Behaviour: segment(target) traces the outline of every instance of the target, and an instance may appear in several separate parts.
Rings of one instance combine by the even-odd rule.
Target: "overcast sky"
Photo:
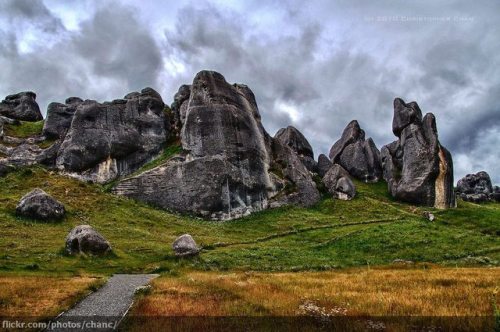
[[[455,166],[455,181],[467,173],[487,170],[496,184],[500,181],[500,1],[403,0],[277,1],[132,1],[1,0],[0,5],[0,97],[23,90],[35,91],[43,113],[51,101],[63,102],[66,97],[73,96],[103,101],[119,98],[130,92],[151,86],[160,92],[165,102],[170,104],[179,86],[191,82],[197,72],[204,69],[220,71],[228,81],[247,84],[255,93],[265,128],[273,135],[280,128],[291,124],[301,130],[314,147],[315,155],[327,152],[350,120],[357,119],[368,136],[373,137],[378,147],[395,140],[391,128],[394,97],[402,97],[406,102],[416,100],[423,111],[436,114],[440,142],[452,152]]]

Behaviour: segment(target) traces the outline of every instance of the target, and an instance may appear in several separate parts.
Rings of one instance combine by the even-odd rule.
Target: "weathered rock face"
[[[124,98],[101,104],[90,100],[82,102],[78,100],[68,100],[66,105],[57,105],[53,106],[55,118],[49,122],[47,129],[54,135],[59,136],[63,135],[66,125],[70,122],[70,126],[59,149],[56,162],[56,166],[61,170],[75,177],[85,180],[102,183],[133,172],[153,157],[159,153],[167,139],[169,131],[168,126],[168,119],[163,111],[164,104],[159,94],[151,88],[147,88],[138,93],[131,93]],[[71,121],[68,121],[74,107],[77,106]]]
[[[333,198],[344,200],[349,200],[353,199],[356,193],[356,188],[349,176],[349,174],[344,168],[337,164],[334,164],[326,173],[322,180],[329,193],[333,194]]]
[[[287,128],[283,128],[278,131],[274,137],[274,139],[279,140],[282,144],[291,148],[299,157],[302,162],[310,172],[316,172],[317,168],[317,164],[314,159],[314,155],[312,147],[302,133],[293,126],[288,126]]]
[[[22,197],[16,208],[16,213],[19,215],[35,219],[44,220],[59,219],[63,217],[65,213],[65,206],[42,190],[37,188]]]
[[[172,246],[174,252],[177,257],[186,257],[198,255],[200,250],[191,235],[187,234],[184,234],[176,239],[173,243]]]
[[[7,96],[0,104],[0,115],[13,119],[24,121],[31,121],[33,122],[42,120],[43,118],[38,105],[36,101],[36,94],[33,92],[27,91],[29,92],[22,92],[12,95]]]
[[[393,132],[397,136],[398,140],[383,147],[381,153],[382,162],[384,173],[384,178],[388,183],[389,190],[392,196],[399,200],[420,205],[433,206],[437,208],[447,208],[455,206],[455,198],[453,186],[453,167],[451,154],[439,143],[435,118],[432,113],[427,113],[422,119],[422,113],[416,102],[407,103],[396,97],[394,104]]]
[[[72,229],[68,235],[66,239],[66,251],[70,254],[76,254],[83,253],[97,255],[101,255],[111,251],[111,247],[108,241],[100,234],[96,231],[89,225],[79,225]]]
[[[340,165],[352,176],[366,182],[378,182],[382,177],[382,171],[380,159],[380,153],[371,138],[365,139],[365,133],[360,127],[357,121],[353,119],[344,130],[342,136],[332,147],[329,154],[331,161]]]
[[[260,116],[252,91],[246,86],[237,84],[231,85],[226,82],[223,76],[215,72],[203,71],[196,75],[192,85],[181,88],[176,97],[172,110],[182,126],[180,134],[183,152],[160,166],[142,174],[122,181],[115,187],[114,192],[154,204],[163,208],[221,220],[236,218],[268,207],[271,201],[287,183],[294,182],[296,189],[292,194],[296,194],[298,200],[304,196],[301,190],[312,189],[305,183],[309,181],[314,185],[308,172],[293,151],[272,139],[265,131],[261,123]],[[272,174],[269,169],[275,154],[280,156],[285,165],[280,168],[282,178]],[[297,163],[296,169],[289,169],[289,163]],[[319,198],[318,190],[314,186],[315,194],[311,196]]]
[[[317,166],[317,170],[318,174],[322,179],[328,171],[332,166],[333,165],[329,158],[325,155],[324,154],[320,154],[318,158]]]
[[[65,104],[57,103],[52,103],[48,106],[46,119],[44,124],[43,133],[46,137],[56,139],[64,138],[69,128],[70,128],[71,122],[78,106],[84,101],[79,98],[75,97],[71,97],[67,99]]]
[[[184,123],[186,118],[189,100],[191,92],[191,85],[182,85],[177,92],[174,97],[174,101],[171,106],[171,108],[173,115],[173,126],[176,132],[180,133],[180,131]]]
[[[478,203],[484,202],[490,200],[497,201],[495,193],[495,189],[492,185],[490,177],[488,173],[484,171],[482,171],[475,174],[468,174],[463,178],[458,181],[456,190],[457,192],[463,200]]]

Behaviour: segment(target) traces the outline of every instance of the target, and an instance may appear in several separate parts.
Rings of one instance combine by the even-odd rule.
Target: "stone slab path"
[[[138,287],[146,285],[159,275],[153,274],[116,274],[111,277],[103,287],[88,296],[71,309],[65,312],[51,322],[48,331],[108,331],[116,328],[128,311],[133,302],[135,291]]]

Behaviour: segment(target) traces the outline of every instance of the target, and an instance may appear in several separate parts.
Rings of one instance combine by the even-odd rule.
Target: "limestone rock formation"
[[[325,155],[324,154],[320,154],[318,158],[317,167],[317,172],[320,177],[323,178],[328,171],[332,166],[333,165],[329,158]]]
[[[71,97],[66,100],[65,104],[58,103],[54,102],[49,104],[43,130],[44,135],[49,138],[58,139],[63,138],[70,127],[72,120],[77,108],[84,101],[77,97]]]
[[[174,252],[177,257],[186,257],[198,255],[200,250],[197,245],[192,236],[188,234],[184,234],[176,239],[173,243],[172,246]]]
[[[101,234],[94,230],[91,226],[87,225],[79,225],[72,229],[68,235],[66,239],[66,243],[65,247],[67,252],[72,255],[82,253],[97,255],[101,255],[111,251],[111,247],[109,243]]]
[[[401,98],[395,98],[394,104],[393,132],[399,139],[383,147],[381,153],[384,177],[388,184],[389,190],[392,196],[399,200],[415,204],[443,208],[455,207],[455,198],[453,184],[453,167],[451,154],[439,143],[435,118],[432,113],[427,113],[424,118],[416,101],[406,104]]]
[[[151,88],[147,88],[138,93],[128,94],[125,98],[103,103],[87,100],[83,102],[73,99],[68,100],[66,105],[59,104],[53,106],[46,129],[55,136],[60,136],[64,133],[66,124],[71,123],[57,154],[56,167],[62,171],[77,178],[94,182],[103,183],[124,175],[130,174],[159,153],[167,139],[169,131],[168,125],[169,121],[164,112],[164,104],[159,94]],[[76,106],[71,122],[67,121]]]
[[[482,171],[475,174],[468,174],[463,178],[458,181],[456,190],[459,195],[464,201],[468,201],[476,203],[484,202],[490,200],[497,201],[494,188],[492,185],[490,177],[488,173],[484,171]]]
[[[22,197],[16,208],[16,213],[19,215],[35,219],[44,220],[50,220],[61,219],[65,213],[64,205],[52,197],[42,190],[37,188]]]
[[[288,126],[287,128],[283,128],[278,131],[274,137],[274,139],[279,140],[282,144],[291,148],[299,157],[302,162],[310,172],[316,172],[317,164],[314,159],[314,155],[312,147],[302,133],[293,126]]]
[[[365,133],[360,127],[357,121],[353,120],[345,128],[341,137],[332,147],[329,154],[331,161],[340,165],[352,176],[366,182],[378,182],[382,177],[382,170],[380,160],[380,153],[371,138],[365,139]]]
[[[180,133],[180,129],[181,129],[185,121],[187,112],[188,104],[191,92],[191,85],[182,85],[177,92],[174,97],[174,101],[171,106],[171,108],[173,115],[172,123],[174,128],[176,132]]]
[[[238,84],[230,85],[219,72],[203,71],[196,75],[191,86],[182,87],[176,95],[172,110],[175,118],[179,119],[180,135],[183,152],[157,167],[140,175],[122,180],[114,189],[115,193],[132,197],[168,209],[220,220],[231,219],[267,208],[273,200],[284,202],[290,199],[306,205],[319,199],[319,194],[309,173],[293,151],[268,135],[261,124],[261,119],[253,93],[247,86]]]
[[[329,193],[333,195],[333,198],[344,200],[349,200],[353,199],[356,193],[356,188],[349,176],[349,173],[341,166],[335,163],[326,173],[322,180]]]
[[[38,105],[36,101],[36,93],[28,91],[26,92],[19,92],[19,93],[7,96],[4,100],[0,102],[0,115],[9,118],[24,121],[29,121],[33,122],[42,120],[43,118]]]

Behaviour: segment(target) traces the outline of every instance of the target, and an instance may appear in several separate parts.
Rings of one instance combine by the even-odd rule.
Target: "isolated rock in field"
[[[455,207],[455,198],[453,184],[453,166],[451,154],[439,143],[435,118],[432,113],[427,113],[422,119],[422,113],[416,102],[406,103],[397,97],[394,102],[394,108],[393,131],[398,140],[383,147],[381,155],[384,172],[384,178],[387,182],[391,195],[399,200],[415,204],[443,208]]]
[[[176,256],[181,257],[195,256],[195,255],[199,254],[200,249],[198,247],[192,236],[188,234],[184,234],[176,239],[173,243],[172,246],[174,252]]]
[[[43,129],[43,134],[47,137],[56,139],[63,138],[70,127],[72,120],[78,106],[84,101],[79,98],[75,97],[71,97],[67,99],[65,104],[57,103],[54,102],[48,105],[46,118]]]
[[[380,153],[371,138],[365,139],[365,133],[360,127],[357,121],[353,120],[345,128],[341,138],[333,145],[330,151],[329,156],[332,162],[341,165],[352,176],[366,182],[378,182],[382,177],[382,171],[380,159]]]
[[[252,91],[245,85],[227,83],[221,74],[210,71],[202,71],[196,75],[192,84],[182,97],[176,94],[176,102],[187,107],[184,111],[173,105],[173,112],[185,113],[180,136],[183,152],[157,167],[140,175],[123,180],[113,189],[115,193],[128,196],[163,208],[220,220],[233,219],[269,207],[270,200],[276,196],[292,196],[299,192],[298,197],[305,196],[300,191],[310,189],[306,183],[313,180],[294,152],[286,146],[286,152],[279,151],[283,165],[279,165],[280,169],[279,176],[271,175],[270,166],[273,162],[274,154],[272,147],[280,145],[267,134],[262,125],[260,115]],[[294,182],[293,178],[297,181],[296,185],[286,187],[293,189],[283,195],[284,182]],[[296,159],[298,163],[296,170],[290,170],[288,163],[295,163]],[[284,178],[284,172],[291,173],[295,177]],[[316,189],[316,196],[319,200],[319,194]],[[185,99],[189,91],[189,99]]]
[[[333,165],[329,158],[325,155],[320,153],[317,164],[317,170],[318,174],[322,179],[328,171],[332,166]]]
[[[159,94],[151,88],[145,88],[141,92],[128,94],[125,98],[103,103],[87,100],[83,102],[75,101],[68,106],[65,111],[77,105],[71,124],[58,153],[56,165],[59,169],[77,178],[94,182],[103,183],[133,172],[157,155],[163,147],[168,135],[168,120],[163,110],[164,104]],[[63,124],[54,127],[63,128]],[[63,132],[58,129],[53,132]]]
[[[353,199],[356,193],[356,188],[354,184],[350,178],[348,172],[338,164],[334,164],[328,171],[325,175],[322,180],[329,193],[335,198],[343,200],[349,200]]]
[[[434,221],[435,219],[434,213],[433,215],[432,213],[428,211],[424,211],[423,214],[423,215],[426,219],[430,221]]]
[[[0,115],[13,119],[24,121],[29,121],[33,122],[42,120],[43,118],[38,105],[36,101],[36,93],[28,91],[7,96],[4,100],[0,102]]]
[[[68,235],[66,239],[66,251],[70,254],[86,253],[87,254],[99,255],[104,254],[111,251],[111,247],[108,241],[100,234],[96,231],[89,225],[79,225],[72,229]]]
[[[16,208],[16,213],[19,215],[35,219],[44,220],[59,219],[63,217],[65,213],[65,209],[63,204],[53,198],[42,190],[37,188],[22,197]]]
[[[283,128],[278,131],[274,137],[274,139],[278,140],[284,145],[289,147],[296,152],[302,162],[310,172],[316,172],[317,164],[314,159],[314,155],[312,147],[302,133],[293,126],[288,126],[287,128]]]

